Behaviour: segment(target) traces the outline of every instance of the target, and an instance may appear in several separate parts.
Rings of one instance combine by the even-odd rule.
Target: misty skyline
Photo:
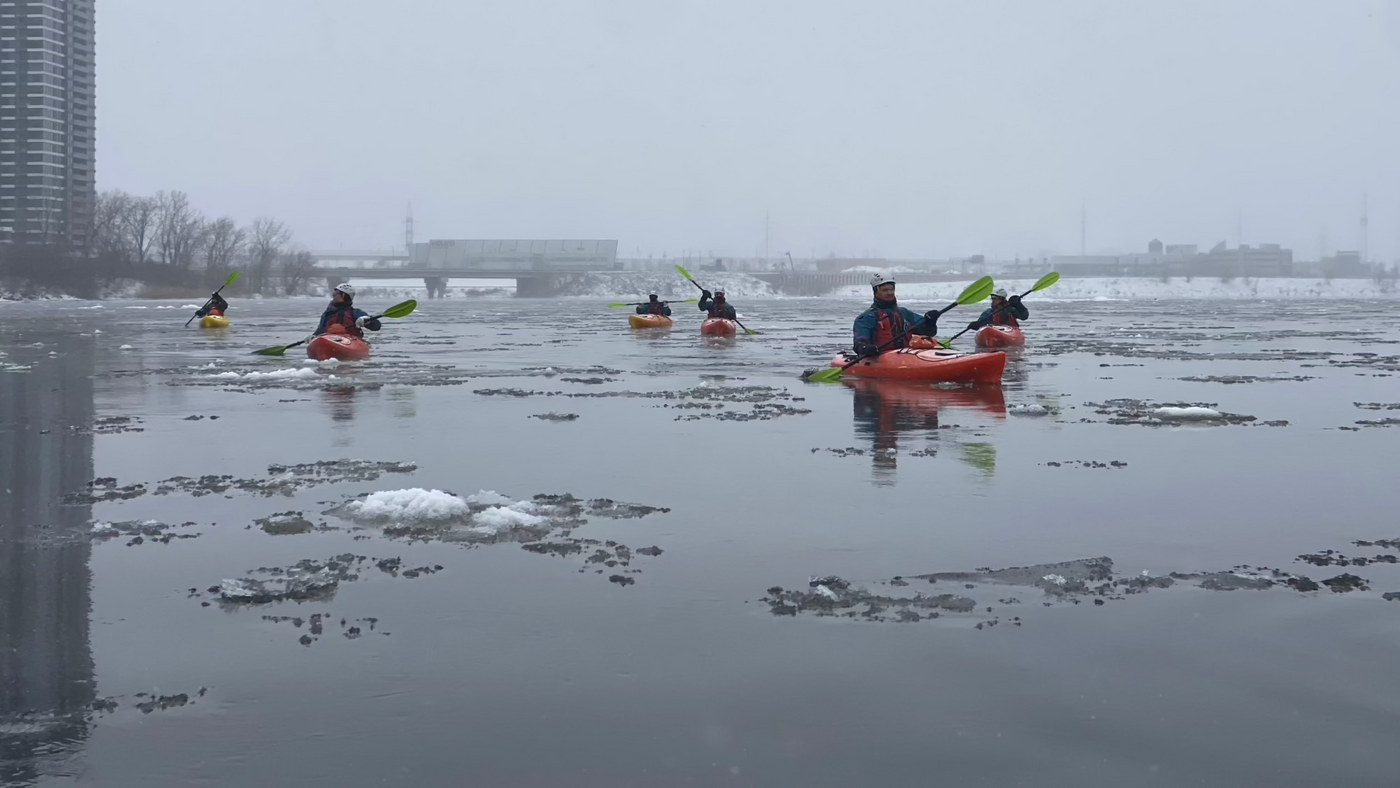
[[[1087,205],[1090,251],[1142,251],[1150,238],[1209,246],[1220,240],[1283,243],[1300,259],[1316,259],[1325,236],[1328,251],[1358,248],[1363,193],[1369,201],[1371,258],[1390,262],[1400,255],[1400,3],[1186,2],[1160,6],[1098,2],[967,4],[924,2],[482,2],[313,0],[98,0],[98,187],[143,193],[180,188],[211,215],[284,217],[302,244],[315,249],[400,247],[406,203],[413,202],[417,238],[616,238],[621,256],[710,250],[727,257],[762,253],[765,211],[771,215],[770,255],[1021,256],[1079,252],[1080,203]]]

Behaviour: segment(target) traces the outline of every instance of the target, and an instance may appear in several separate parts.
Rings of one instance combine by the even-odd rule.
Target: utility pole
[[[406,217],[404,221],[404,227],[405,251],[411,265],[412,260],[414,239],[414,234],[413,219],[411,201],[407,205]]]

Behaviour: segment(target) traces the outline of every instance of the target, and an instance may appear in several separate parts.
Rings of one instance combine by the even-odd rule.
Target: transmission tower
[[[408,204],[406,216],[404,223],[404,235],[405,251],[410,261],[412,260],[414,240],[414,222],[412,212],[411,200]]]

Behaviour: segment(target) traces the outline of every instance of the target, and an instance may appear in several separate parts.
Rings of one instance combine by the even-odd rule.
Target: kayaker
[[[996,290],[991,297],[991,306],[984,311],[978,319],[969,324],[969,330],[976,330],[989,325],[1003,325],[1019,329],[1018,319],[1028,319],[1029,315],[1028,309],[1024,306],[1019,295],[1013,295],[1008,299],[1006,290],[1002,288]]]
[[[928,311],[922,316],[897,304],[895,280],[884,274],[872,275],[873,304],[854,321],[853,328],[855,353],[862,358],[876,356],[883,351],[907,347],[909,335],[936,336],[939,312],[935,310]]]
[[[659,301],[656,294],[649,295],[649,303],[638,305],[636,309],[636,314],[651,314],[669,316],[671,315],[671,310],[666,302]]]
[[[313,336],[326,333],[334,326],[340,326],[344,332],[357,337],[363,337],[363,330],[378,331],[382,326],[379,320],[371,317],[362,310],[355,308],[353,304],[354,289],[349,283],[342,283],[334,289],[331,302],[321,317],[320,322]]]
[[[211,295],[207,304],[195,313],[195,318],[202,318],[209,315],[216,316],[223,316],[225,311],[229,307],[228,302],[217,293]]]
[[[737,320],[737,313],[733,306],[729,304],[723,291],[716,291],[712,295],[711,291],[704,290],[698,306],[701,311],[707,312],[708,318],[717,319]]]

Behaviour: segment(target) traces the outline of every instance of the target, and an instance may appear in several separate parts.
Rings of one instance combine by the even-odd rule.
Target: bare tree
[[[282,222],[264,217],[255,220],[248,231],[248,252],[253,292],[263,293],[274,265],[282,256],[291,239],[291,233]]]
[[[158,203],[153,197],[130,197],[120,219],[121,235],[128,259],[132,262],[139,264],[147,262],[157,234],[158,216]]]
[[[93,217],[88,229],[89,236],[86,246],[89,256],[105,256],[124,260],[127,249],[124,238],[124,226],[126,215],[131,209],[132,195],[119,190],[112,190],[98,194],[94,207]]]
[[[242,253],[247,243],[247,232],[238,226],[234,220],[228,217],[222,217],[207,224],[205,241],[202,249],[206,270],[216,278],[222,279],[225,273],[232,267],[233,263]]]
[[[282,264],[282,272],[286,295],[297,295],[305,285],[309,284],[316,268],[314,256],[308,250],[300,249],[283,255]]]
[[[203,240],[206,223],[201,213],[191,206],[187,194],[179,190],[170,192],[159,191],[156,196],[158,229],[156,235],[156,245],[162,264],[186,270],[192,265],[197,251]]]

